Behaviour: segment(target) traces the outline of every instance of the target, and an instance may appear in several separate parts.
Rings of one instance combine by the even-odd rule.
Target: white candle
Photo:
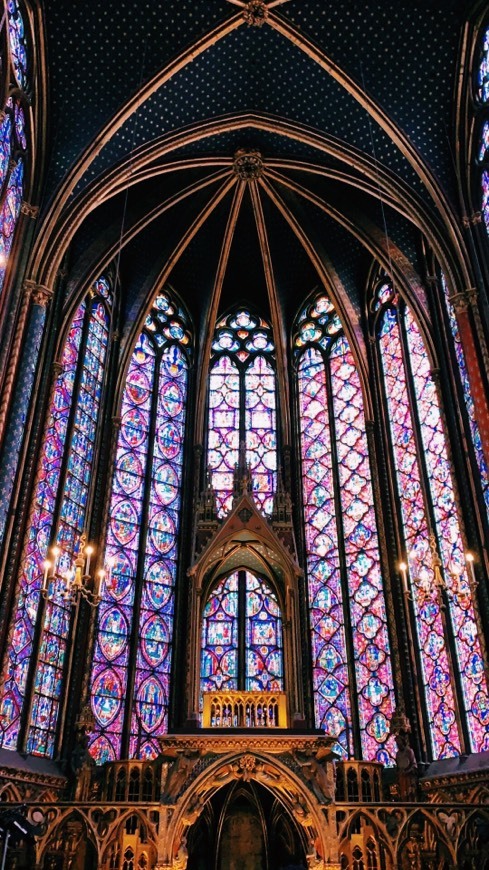
[[[89,576],[90,566],[90,561],[94,548],[90,545],[85,548],[85,554],[87,558],[85,570],[85,574]]]
[[[404,562],[400,562],[398,567],[401,573],[403,586],[403,592],[407,594],[409,590],[408,588],[407,571],[407,564]]]

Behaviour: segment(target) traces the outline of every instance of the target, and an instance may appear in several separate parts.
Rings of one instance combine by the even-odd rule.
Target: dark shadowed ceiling
[[[354,321],[362,318],[365,283],[374,258],[394,258],[420,273],[420,230],[427,230],[442,248],[447,228],[458,207],[453,156],[454,119],[452,109],[469,2],[444,0],[276,0],[244,2],[234,0],[47,0],[43,3],[49,77],[49,160],[45,178],[43,246],[50,263],[69,245],[69,287],[74,291],[115,260],[120,268],[123,326],[127,335],[161,282],[170,282],[188,306],[201,339],[215,315],[240,299],[256,306],[264,317],[280,312],[287,331],[305,295],[321,283],[339,300],[341,313]],[[236,153],[246,154],[237,165]]]

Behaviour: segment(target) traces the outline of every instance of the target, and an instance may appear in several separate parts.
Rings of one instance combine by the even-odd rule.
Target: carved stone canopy
[[[245,493],[233,503],[233,508],[224,519],[216,532],[207,543],[190,568],[188,574],[196,579],[197,588],[201,588],[205,577],[206,586],[216,576],[243,568],[272,579],[272,575],[284,582],[286,577],[290,578],[300,576],[302,572],[298,564],[296,554],[290,550],[280,538],[266,518],[262,515],[251,494]]]

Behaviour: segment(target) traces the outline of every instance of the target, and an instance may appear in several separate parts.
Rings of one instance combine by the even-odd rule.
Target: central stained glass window
[[[338,739],[334,749],[342,754],[392,764],[392,740],[389,736],[389,722],[394,708],[394,695],[386,612],[361,384],[351,349],[333,305],[326,296],[320,295],[299,315],[294,346],[298,378],[302,467],[303,503],[305,526],[316,725]]]
[[[201,692],[234,690],[255,691],[283,691],[282,619],[277,597],[268,582],[243,569],[221,580],[212,592],[204,608],[202,626]]]
[[[208,465],[217,503],[218,515],[222,518],[232,507],[234,469],[238,462],[240,443],[245,445],[247,463],[251,470],[254,499],[267,516],[272,512],[277,472],[276,383],[274,364],[274,349],[270,327],[267,322],[244,309],[239,310],[218,322],[213,342],[209,386]]]
[[[112,575],[99,608],[92,672],[91,702],[96,724],[89,750],[98,763],[125,757],[153,758],[160,752],[158,737],[167,732],[175,588],[176,581],[190,337],[185,314],[165,292],[155,299],[129,363],[121,410],[121,423],[117,446],[106,541],[106,566]]]

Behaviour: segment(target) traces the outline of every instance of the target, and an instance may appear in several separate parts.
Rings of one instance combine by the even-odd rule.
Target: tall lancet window
[[[212,485],[216,495],[218,515],[222,516],[230,510],[232,501],[234,468],[238,462],[240,442],[245,445],[247,462],[251,470],[254,498],[264,513],[271,514],[276,486],[277,462],[276,417],[276,380],[273,359],[273,345],[270,327],[264,320],[242,308],[218,322],[213,343],[209,383],[208,462]]]
[[[99,610],[91,680],[91,702],[96,724],[89,749],[98,763],[123,757],[155,757],[159,752],[158,737],[167,731],[171,663],[175,585],[178,553],[183,455],[190,338],[186,316],[166,291],[156,297],[129,363],[122,400],[121,417],[110,500],[106,545],[106,562],[110,575]]]
[[[320,295],[300,313],[294,345],[299,393],[304,517],[305,521],[316,724],[338,739],[337,749],[344,756],[361,750],[363,758],[390,763],[389,723],[395,703],[385,605],[361,384],[351,349],[333,305],[326,296]]]
[[[489,233],[489,172],[488,168],[489,160],[489,120],[488,116],[489,98],[489,29],[487,25],[482,34],[480,46],[480,54],[477,71],[476,95],[477,113],[477,121],[479,132],[476,138],[476,157],[482,168],[481,176],[482,198],[482,211],[487,232]]]
[[[464,400],[467,412],[472,439],[474,446],[475,456],[478,468],[483,496],[489,518],[489,473],[483,451],[480,432],[476,417],[473,397],[469,379],[463,344],[458,325],[454,306],[450,299],[447,283],[442,274],[441,280],[444,298],[450,329],[452,334],[456,359],[458,364]]]
[[[430,732],[433,752],[436,757],[456,756],[462,749],[480,751],[489,748],[489,701],[473,603],[471,579],[467,572],[451,467],[439,399],[424,341],[411,311],[393,290],[389,281],[379,283],[373,304],[381,368],[383,375],[385,404],[390,424],[391,454],[395,472],[410,581],[409,588],[418,643],[418,665],[424,688],[425,712]]]
[[[72,607],[64,594],[65,584],[64,575],[71,569],[85,525],[93,469],[97,428],[99,422],[108,344],[111,293],[108,282],[102,277],[77,308],[64,345],[45,427],[37,478],[23,555],[9,649],[4,669],[6,677],[2,690],[0,724],[1,745],[9,749],[24,748],[34,754],[50,756],[54,753],[72,621]],[[48,549],[53,545],[58,548],[56,570],[48,584],[46,601],[41,594],[47,574]]]
[[[28,78],[27,74],[28,62],[24,23],[17,0],[9,0],[6,11],[8,30],[8,53],[10,64],[2,64],[2,73],[9,76],[12,96],[7,100],[3,118],[0,124],[0,292],[4,284],[16,226],[19,216],[22,202],[27,144],[26,125],[24,108],[27,104],[27,98],[20,93],[28,87]]]

